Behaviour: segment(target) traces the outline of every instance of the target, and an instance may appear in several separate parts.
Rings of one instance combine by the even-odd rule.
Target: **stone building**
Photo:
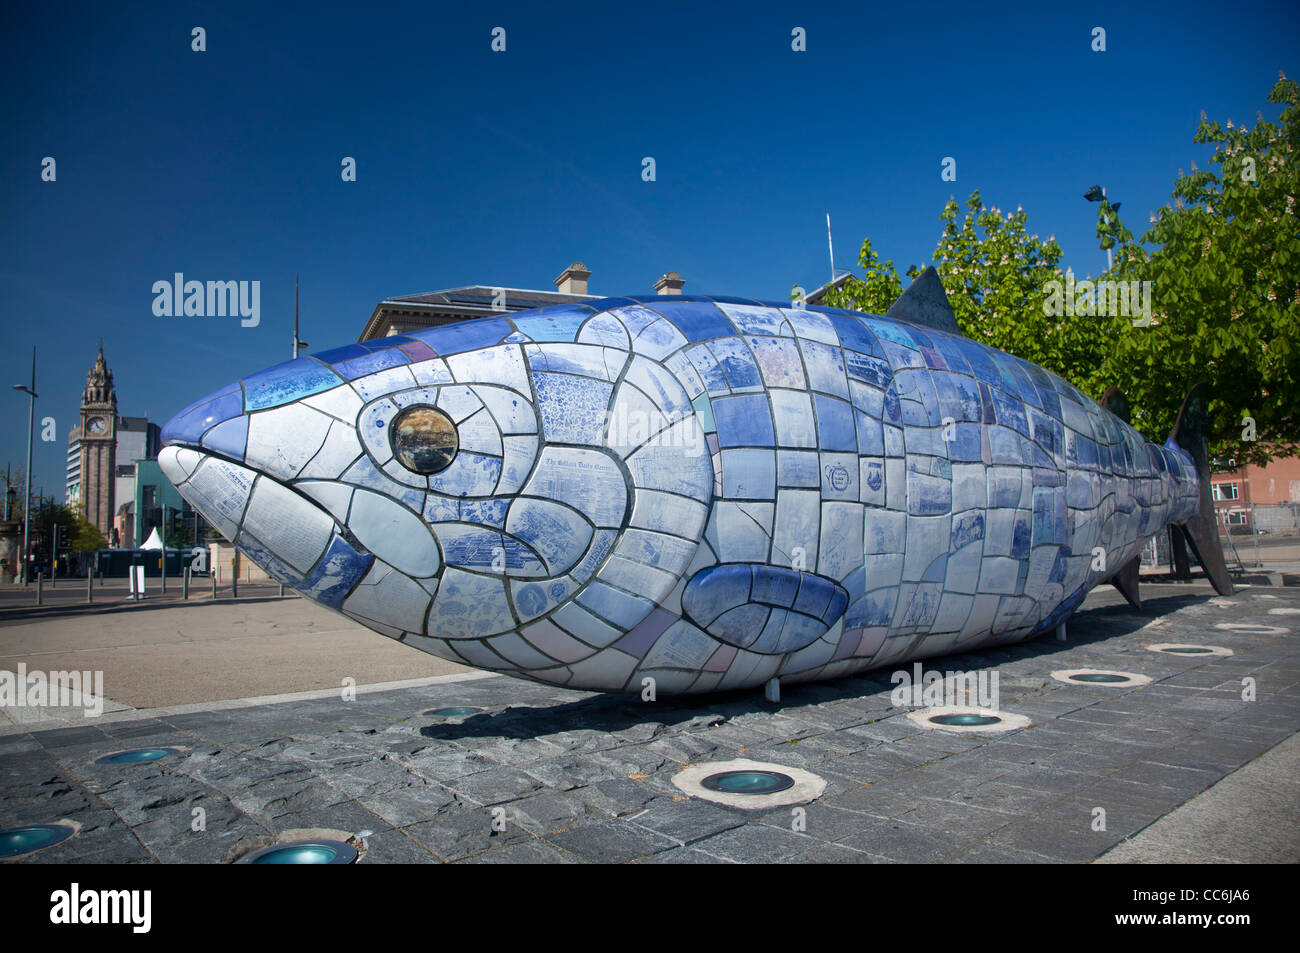
[[[76,500],[89,522],[98,527],[107,540],[111,532],[116,508],[117,399],[112,374],[105,362],[102,345],[89,372],[81,403],[79,424],[69,437],[69,445],[77,449],[75,469],[69,453],[68,492],[69,502]]]
[[[365,341],[402,334],[434,326],[550,306],[598,299],[604,296],[588,294],[588,281],[592,274],[582,262],[574,262],[553,280],[557,290],[551,291],[475,285],[386,299],[377,304],[358,339]],[[676,271],[664,275],[653,285],[657,294],[681,294],[684,281]]]

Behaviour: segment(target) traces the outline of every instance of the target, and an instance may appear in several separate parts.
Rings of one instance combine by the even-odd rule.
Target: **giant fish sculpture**
[[[246,377],[183,411],[164,428],[160,465],[185,499],[271,577],[385,635],[457,663],[577,689],[638,692],[648,676],[663,693],[702,692],[839,676],[917,658],[1024,640],[1059,626],[1096,584],[1112,580],[1136,605],[1137,555],[1144,540],[1168,524],[1181,524],[1217,589],[1230,591],[1213,519],[1206,468],[1204,395],[1192,392],[1171,441],[1158,447],[1060,377],[961,336],[938,279],[930,269],[884,316],[701,295],[613,298],[484,318],[313,354]]]

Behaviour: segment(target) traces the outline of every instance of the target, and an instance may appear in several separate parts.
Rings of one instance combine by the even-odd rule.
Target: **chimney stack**
[[[684,282],[679,273],[674,271],[670,271],[659,279],[654,286],[658,295],[680,295]]]
[[[588,280],[592,274],[582,262],[574,262],[553,281],[559,293],[574,295],[588,295]]]

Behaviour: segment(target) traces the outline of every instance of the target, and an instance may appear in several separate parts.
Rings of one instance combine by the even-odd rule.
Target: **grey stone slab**
[[[610,818],[610,813],[565,792],[544,790],[536,794],[504,804],[507,820],[534,836],[543,837]]]
[[[878,819],[867,814],[825,803],[818,802],[810,804],[773,810],[757,819],[756,823],[807,836],[815,841],[826,842],[842,841],[863,831],[878,823]]]
[[[998,864],[1049,864],[1054,862],[1051,858],[1041,855],[1015,849],[994,847],[986,844],[975,844],[946,859],[947,863]]]
[[[630,779],[621,778],[598,781],[573,791],[573,796],[597,809],[611,815],[624,816],[640,811],[665,796],[650,784]]]
[[[527,841],[496,849],[492,849],[464,860],[463,863],[480,864],[574,864],[581,862],[579,858],[550,844],[539,841]]]
[[[1009,826],[992,834],[982,842],[991,847],[1016,850],[1039,854],[1059,861],[1078,862],[1090,860],[1108,850],[1126,836],[1124,832],[1109,828],[1104,831],[1093,830],[1092,806],[1081,799],[1073,799],[1028,818],[1018,820]]]
[[[716,857],[692,847],[678,847],[637,859],[632,863],[643,864],[733,864],[738,862],[732,860]]]
[[[68,728],[41,731],[32,733],[32,737],[45,749],[52,750],[71,746],[100,745],[108,743],[109,737],[99,727],[72,727]]]
[[[365,851],[356,863],[361,864],[413,864],[438,863],[439,859],[422,845],[408,837],[401,831],[389,829],[379,831],[364,838]]]
[[[852,789],[822,799],[819,804],[886,818],[896,816],[905,812],[913,807],[919,795],[910,791],[903,791],[893,787],[887,781]]]
[[[411,783],[382,793],[357,798],[360,805],[392,826],[401,827],[433,819],[457,800],[452,792],[443,787],[418,780]]]
[[[912,809],[896,818],[926,829],[940,836],[950,836],[965,842],[981,838],[1006,826],[1014,820],[1014,815],[976,805],[947,800],[922,797],[916,801]]]
[[[445,861],[454,861],[481,853],[492,848],[510,845],[531,839],[524,831],[506,821],[502,824],[488,808],[463,806],[458,810],[449,810],[434,820],[413,825],[403,829],[407,836]]]
[[[668,838],[681,845],[688,845],[726,830],[744,825],[750,818],[743,812],[713,805],[697,799],[678,801],[662,799],[640,812],[627,816],[625,820]]]
[[[822,843],[803,834],[797,834],[781,828],[755,822],[714,835],[697,842],[694,846],[708,855],[737,863],[771,863],[784,862]]]
[[[447,782],[447,786],[458,794],[485,806],[496,805],[515,800],[542,789],[544,784],[535,777],[518,769],[506,767],[499,767],[472,774]]]
[[[837,840],[849,848],[897,861],[928,863],[943,860],[958,850],[968,839],[937,833],[930,829],[899,820],[871,818],[869,824],[853,834],[842,837]]]
[[[617,818],[557,834],[546,839],[552,844],[588,862],[597,863],[624,863],[678,846],[673,839]]]
[[[786,862],[797,864],[878,864],[893,863],[887,858],[853,849],[840,844],[822,844],[791,857]]]
[[[948,795],[949,799],[1008,815],[1015,816],[1028,814],[1041,810],[1062,799],[1062,795],[1005,783],[999,780],[990,780],[978,784],[968,791]]]

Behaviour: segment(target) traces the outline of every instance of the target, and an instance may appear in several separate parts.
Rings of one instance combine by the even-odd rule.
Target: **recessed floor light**
[[[254,852],[239,860],[238,863],[252,864],[351,864],[358,858],[358,852],[350,845],[341,841],[321,839],[300,841],[274,845]]]
[[[932,723],[947,727],[984,727],[999,724],[1002,720],[999,716],[983,715],[965,713],[959,714],[932,715],[928,720]]]
[[[94,764],[111,765],[123,765],[151,763],[173,754],[179,753],[184,749],[173,747],[158,747],[156,748],[147,748],[131,749],[117,752],[97,758]]]
[[[1225,657],[1234,655],[1233,650],[1224,647],[1178,643],[1157,643],[1146,646],[1148,650],[1164,654],[1171,654],[1183,657]]]
[[[765,809],[807,802],[822,796],[827,781],[808,771],[782,765],[737,759],[732,761],[705,763],[686,768],[672,778],[674,786],[691,796],[723,805],[745,809]]]
[[[1128,687],[1143,686],[1151,683],[1151,677],[1135,673],[1111,670],[1085,669],[1056,670],[1050,673],[1052,678],[1067,684],[1076,684],[1097,685],[1109,687]]]
[[[1284,627],[1251,623],[1218,623],[1214,627],[1221,630],[1247,633],[1252,634],[1274,635],[1287,634],[1290,630]],[[1275,612],[1278,610],[1270,610]]]
[[[77,833],[78,828],[66,823],[28,825],[0,830],[0,858],[13,858],[34,852],[61,842]]]
[[[795,783],[794,779],[785,773],[765,770],[734,770],[714,774],[704,778],[700,783],[708,790],[731,794],[750,794],[763,795],[772,794],[792,788]]]
[[[965,706],[937,706],[908,712],[907,718],[914,723],[929,729],[964,732],[1001,732],[1027,727],[1031,720],[1023,715],[990,709]]]

